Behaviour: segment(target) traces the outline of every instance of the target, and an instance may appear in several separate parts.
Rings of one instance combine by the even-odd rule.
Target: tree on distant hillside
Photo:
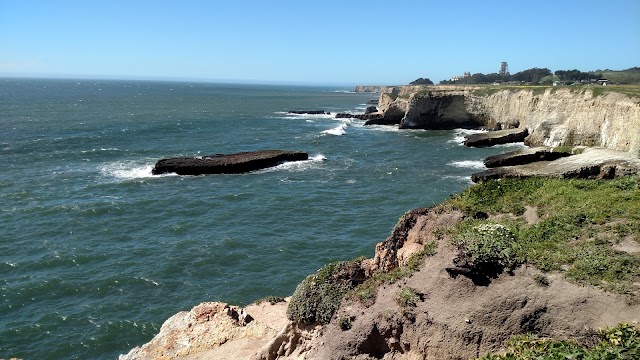
[[[603,76],[601,73],[597,73],[583,72],[575,69],[573,70],[559,70],[555,71],[555,75],[561,80],[566,81],[579,81],[593,79],[597,79]]]
[[[418,78],[410,83],[410,85],[433,85],[434,83],[428,78]]]
[[[532,68],[517,73],[510,76],[510,80],[513,81],[528,82],[533,83],[537,83],[543,78],[549,75],[552,75],[552,72],[547,68]]]

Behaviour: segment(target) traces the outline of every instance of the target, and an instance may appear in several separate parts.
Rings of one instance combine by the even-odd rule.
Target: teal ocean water
[[[128,81],[0,79],[0,334],[0,358],[53,359],[110,359],[150,340],[169,316],[205,301],[223,301],[242,305],[267,295],[290,295],[299,281],[328,262],[373,255],[375,243],[384,240],[402,214],[411,208],[432,205],[469,186],[469,175],[482,168],[482,159],[510,148],[472,149],[460,145],[464,130],[444,131],[397,130],[391,127],[365,127],[360,120],[339,120],[327,115],[287,115],[286,110],[303,109],[362,112],[373,94],[352,93],[343,88]],[[286,149],[310,152],[311,159],[249,174],[187,177],[150,175],[153,164],[162,157],[207,155],[260,149]]]

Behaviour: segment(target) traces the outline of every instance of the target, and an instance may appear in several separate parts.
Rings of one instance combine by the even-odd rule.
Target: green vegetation
[[[551,283],[550,282],[547,276],[539,274],[537,274],[533,277],[537,284],[541,286],[547,286]]]
[[[601,74],[602,77],[607,79],[611,81],[616,84],[640,84],[640,67],[635,67],[620,71],[608,70],[597,70],[597,72]]]
[[[453,240],[459,251],[456,262],[472,269],[503,268],[511,268],[515,266],[517,262],[516,257],[518,244],[515,240],[515,236],[511,230],[504,225],[491,223],[482,223],[473,227],[474,222],[465,222],[462,230],[460,230]]]
[[[385,93],[383,94],[391,98],[392,100],[393,101],[397,99],[399,95],[397,94],[387,93]]]
[[[420,300],[420,296],[414,289],[406,287],[401,288],[397,293],[395,299],[398,304],[399,305],[404,308],[409,307],[416,307]]]
[[[284,297],[276,296],[268,296],[266,297],[255,301],[254,304],[258,305],[264,302],[268,302],[271,305],[275,305],[276,303],[285,302],[285,298]]]
[[[640,281],[640,255],[617,251],[612,246],[625,238],[640,242],[640,182],[638,177],[626,177],[615,180],[570,180],[534,178],[530,179],[492,181],[472,187],[440,206],[458,208],[470,215],[482,212],[489,214],[514,214],[510,217],[501,217],[499,221],[475,220],[471,217],[448,231],[459,249],[461,259],[472,268],[481,264],[492,264],[507,267],[517,263],[528,263],[544,271],[565,271],[568,279],[580,284],[591,284],[610,291],[638,296],[640,291],[633,283]],[[527,206],[537,208],[540,219],[537,223],[529,225],[522,218]],[[496,230],[488,232],[483,230],[487,226]]]
[[[410,83],[410,85],[433,85],[434,83],[428,78],[418,78]]]
[[[566,153],[571,154],[573,150],[573,147],[571,146],[557,146],[559,147],[554,147],[552,150],[552,152],[561,153]]]
[[[364,279],[363,270],[360,265],[363,259],[362,257],[351,261],[337,262],[326,265],[314,274],[310,275],[298,285],[293,294],[287,310],[287,316],[291,320],[307,324],[315,324],[313,323],[325,324],[329,323],[334,313],[338,308],[345,294]]]
[[[370,306],[375,302],[377,290],[380,285],[387,284],[391,284],[410,275],[419,269],[424,262],[425,257],[436,255],[437,243],[435,242],[427,243],[422,250],[412,255],[409,259],[406,265],[394,269],[388,272],[381,272],[377,273],[350,292],[349,297],[351,298],[355,298],[366,306]]]
[[[339,327],[344,331],[348,330],[352,328],[352,319],[348,317],[342,317],[338,322]]]
[[[483,360],[522,360],[537,359],[541,360],[572,359],[588,359],[611,360],[626,359],[631,360],[640,358],[640,329],[630,324],[622,323],[615,327],[599,331],[599,342],[594,346],[581,345],[575,341],[563,341],[541,338],[531,334],[515,336],[508,341],[508,348],[506,353],[501,355],[487,355],[478,359]]]

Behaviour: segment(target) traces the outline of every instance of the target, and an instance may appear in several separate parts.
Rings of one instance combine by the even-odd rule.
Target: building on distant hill
[[[450,80],[451,81],[457,81],[461,79],[466,78],[471,76],[470,72],[464,72],[462,76],[456,75],[452,76]]]

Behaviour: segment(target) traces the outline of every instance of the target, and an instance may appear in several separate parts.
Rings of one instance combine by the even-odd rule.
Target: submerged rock
[[[502,144],[520,142],[524,141],[528,134],[528,130],[525,128],[518,128],[514,129],[510,129],[486,132],[468,135],[464,142],[464,146],[475,147],[487,147]]]
[[[275,166],[281,163],[289,161],[299,161],[308,159],[308,153],[296,151],[272,150],[262,150],[264,151],[243,152],[225,155],[221,154],[206,156],[166,158],[158,161],[152,171],[152,174],[156,175],[168,173],[175,173],[179,175],[225,174],[231,174],[244,173]]]

